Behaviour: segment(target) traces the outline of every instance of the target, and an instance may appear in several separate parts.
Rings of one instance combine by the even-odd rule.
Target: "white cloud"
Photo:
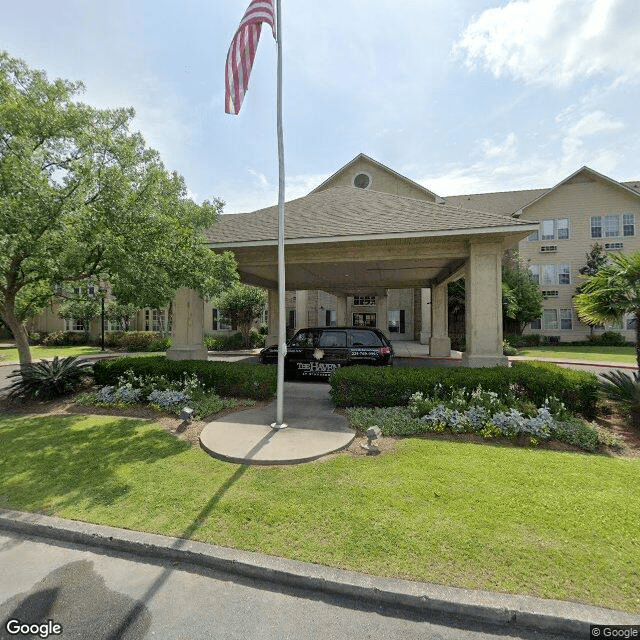
[[[527,83],[565,86],[578,79],[604,74],[611,76],[618,82],[637,80],[640,72],[637,62],[640,56],[640,13],[637,9],[637,0],[514,0],[503,6],[486,10],[469,24],[454,47],[454,54],[463,58],[466,65],[471,69],[481,65],[497,77],[510,76]]]
[[[268,180],[264,173],[262,173],[253,169],[249,169],[248,172],[256,178],[255,183],[259,189],[270,189],[270,185]]]
[[[485,158],[489,159],[502,157],[505,158],[510,158],[515,156],[517,144],[517,136],[512,131],[502,143],[496,143],[490,139],[483,139],[480,141]]]

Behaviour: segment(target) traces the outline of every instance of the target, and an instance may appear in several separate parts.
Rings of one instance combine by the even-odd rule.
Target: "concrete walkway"
[[[284,414],[288,428],[272,429],[270,425],[276,421],[276,400],[264,408],[238,412],[210,423],[203,430],[200,436],[200,443],[203,449],[216,458],[235,463],[271,465],[280,464],[295,464],[310,461],[346,447],[355,439],[355,431],[349,428],[344,417],[336,413],[329,396],[329,387],[326,383],[296,382],[286,382],[284,389]]]

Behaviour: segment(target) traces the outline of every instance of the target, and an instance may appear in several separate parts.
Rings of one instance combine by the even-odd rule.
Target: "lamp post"
[[[101,351],[104,352],[105,350],[105,303],[106,291],[100,288],[101,308]]]

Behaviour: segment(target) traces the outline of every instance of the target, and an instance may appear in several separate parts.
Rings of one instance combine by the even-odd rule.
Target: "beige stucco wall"
[[[596,241],[602,245],[606,242],[622,242],[624,253],[640,251],[640,198],[601,180],[585,181],[579,174],[577,182],[563,185],[524,210],[521,219],[536,221],[569,218],[569,239],[562,239],[530,241],[526,239],[519,243],[520,254],[529,264],[541,266],[547,264],[570,264],[571,284],[540,285],[540,289],[558,291],[558,296],[551,297],[543,301],[543,308],[558,310],[558,324],[560,325],[560,309],[572,309],[573,330],[567,330],[532,330],[528,325],[524,333],[538,333],[544,336],[551,335],[560,337],[562,341],[585,340],[591,329],[579,321],[572,299],[576,286],[583,280],[578,271],[586,263],[586,254]],[[622,234],[622,213],[635,213],[636,232],[634,236],[591,239],[590,220],[592,216],[602,216],[613,215],[620,215],[620,233]],[[635,340],[635,332],[624,328],[621,332],[629,342]],[[557,252],[540,252],[540,246],[557,245]]]
[[[358,173],[365,173],[369,175],[371,179],[370,188],[371,190],[424,200],[434,202],[435,198],[431,196],[423,190],[417,187],[401,177],[390,172],[374,164],[363,158],[361,158],[324,184],[321,189],[326,189],[339,186],[353,186],[353,180]]]

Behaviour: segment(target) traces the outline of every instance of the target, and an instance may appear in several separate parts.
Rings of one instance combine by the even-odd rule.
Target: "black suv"
[[[287,378],[302,377],[329,376],[335,369],[346,366],[360,364],[383,366],[391,366],[393,359],[393,348],[386,336],[379,329],[346,327],[301,328],[287,343],[287,354],[285,360],[285,374]],[[260,361],[264,364],[277,364],[277,345],[264,348],[260,354]]]

